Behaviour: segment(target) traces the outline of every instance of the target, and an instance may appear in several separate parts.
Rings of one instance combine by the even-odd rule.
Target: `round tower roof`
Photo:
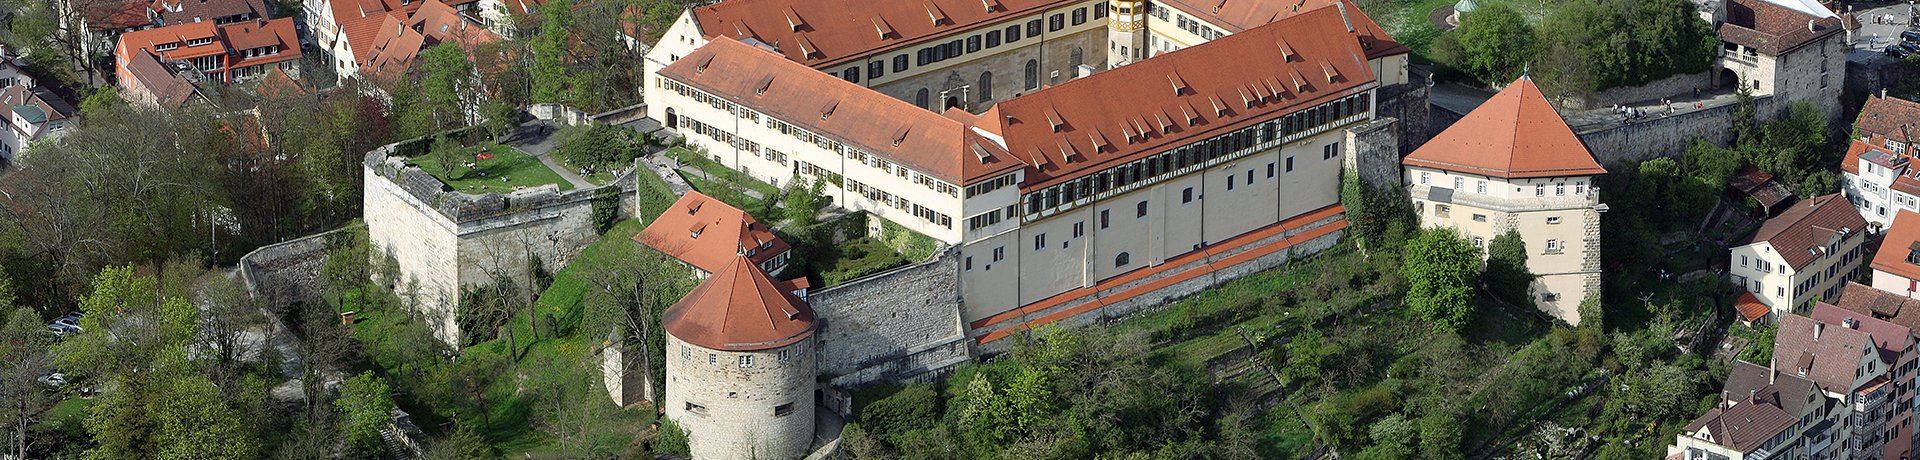
[[[1462,14],[1471,12],[1477,9],[1477,3],[1473,0],[1461,0],[1454,5],[1454,11]]]
[[[814,332],[814,312],[807,304],[774,281],[746,256],[735,256],[724,268],[718,270],[665,312],[662,319],[664,329],[678,339],[706,348],[728,351],[753,351],[783,347],[803,340]]]

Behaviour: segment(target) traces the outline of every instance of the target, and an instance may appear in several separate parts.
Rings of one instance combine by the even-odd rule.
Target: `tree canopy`
[[[1449,332],[1459,331],[1471,320],[1474,313],[1473,288],[1481,267],[1480,251],[1459,236],[1458,232],[1451,228],[1433,228],[1421,231],[1416,237],[1407,243],[1401,273],[1408,283],[1408,291],[1405,298],[1406,305],[1438,331]]]

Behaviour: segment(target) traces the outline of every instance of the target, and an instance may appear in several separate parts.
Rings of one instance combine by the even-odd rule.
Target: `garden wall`
[[[279,312],[292,303],[320,300],[325,292],[324,282],[320,278],[320,272],[327,256],[327,238],[345,229],[337,229],[275,244],[261,247],[241,257],[239,267],[243,282],[253,294],[258,298],[272,311]]]
[[[1376,107],[1376,120],[1390,118],[1400,120],[1393,127],[1392,135],[1398,138],[1398,152],[1410,152],[1439,132],[1431,103],[1431,88],[1428,84],[1430,76],[1410,70],[1408,83],[1381,88],[1378,92],[1378,103]]]

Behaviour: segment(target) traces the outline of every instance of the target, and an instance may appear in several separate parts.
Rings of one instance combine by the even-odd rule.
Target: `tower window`
[[[685,411],[691,413],[701,415],[706,414],[707,410],[703,405],[688,401],[686,401],[684,407]]]
[[[776,417],[784,417],[792,414],[794,403],[786,403],[774,407],[773,415]]]

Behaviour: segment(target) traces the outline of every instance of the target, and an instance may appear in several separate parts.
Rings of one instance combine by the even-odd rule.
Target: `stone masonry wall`
[[[1376,106],[1377,119],[1392,118],[1399,120],[1394,129],[1394,134],[1398,139],[1399,144],[1398,153],[1410,152],[1438,133],[1443,126],[1436,126],[1435,114],[1430,99],[1431,89],[1428,85],[1430,76],[1417,72],[1410,71],[1408,83],[1386,87],[1377,91],[1378,99]],[[1450,125],[1451,121],[1445,123]]]
[[[615,211],[622,218],[634,216],[635,170],[631,170],[603,187],[559,192],[556,186],[543,186],[506,194],[474,195],[449,191],[443,183],[416,167],[406,166],[402,158],[389,158],[393,145],[368,153],[363,170],[365,178],[364,208],[370,243],[398,260],[403,281],[417,286],[420,297],[414,301],[432,321],[437,337],[448,343],[460,343],[455,306],[459,305],[460,288],[493,282],[496,274],[524,281],[530,257],[538,257],[550,272],[559,270],[599,236],[593,224],[593,199],[606,187],[619,190]]]
[[[1579,133],[1580,138],[1603,166],[1610,166],[1622,161],[1639,162],[1663,156],[1676,158],[1684,153],[1687,146],[1696,139],[1704,139],[1717,145],[1724,146],[1731,142],[1733,114],[1739,107],[1736,103],[1662,117],[1650,117],[1644,120],[1607,129]],[[1755,97],[1756,112],[1762,120],[1779,110],[1773,97]]]
[[[287,304],[320,299],[325,288],[320,278],[320,270],[327,256],[327,238],[343,230],[334,230],[258,248],[241,258],[239,265],[242,277],[250,291],[259,296],[272,311],[281,311]]]
[[[810,293],[807,300],[822,321],[818,334],[821,349],[820,372],[831,377],[833,385],[848,388],[875,382],[895,383],[922,380],[970,359],[965,328],[960,315],[958,250],[949,249],[938,253],[933,260],[856,280]]]
[[[1362,182],[1373,187],[1399,187],[1401,181],[1399,144],[1396,134],[1400,131],[1398,120],[1391,118],[1381,118],[1346,130],[1344,168],[1353,171]]]
[[[1562,109],[1571,110],[1583,110],[1650,101],[1684,95],[1689,97],[1694,90],[1706,91],[1713,88],[1712,71],[1675,75],[1639,86],[1615,88],[1594,92],[1583,100],[1578,98],[1570,98]]]

